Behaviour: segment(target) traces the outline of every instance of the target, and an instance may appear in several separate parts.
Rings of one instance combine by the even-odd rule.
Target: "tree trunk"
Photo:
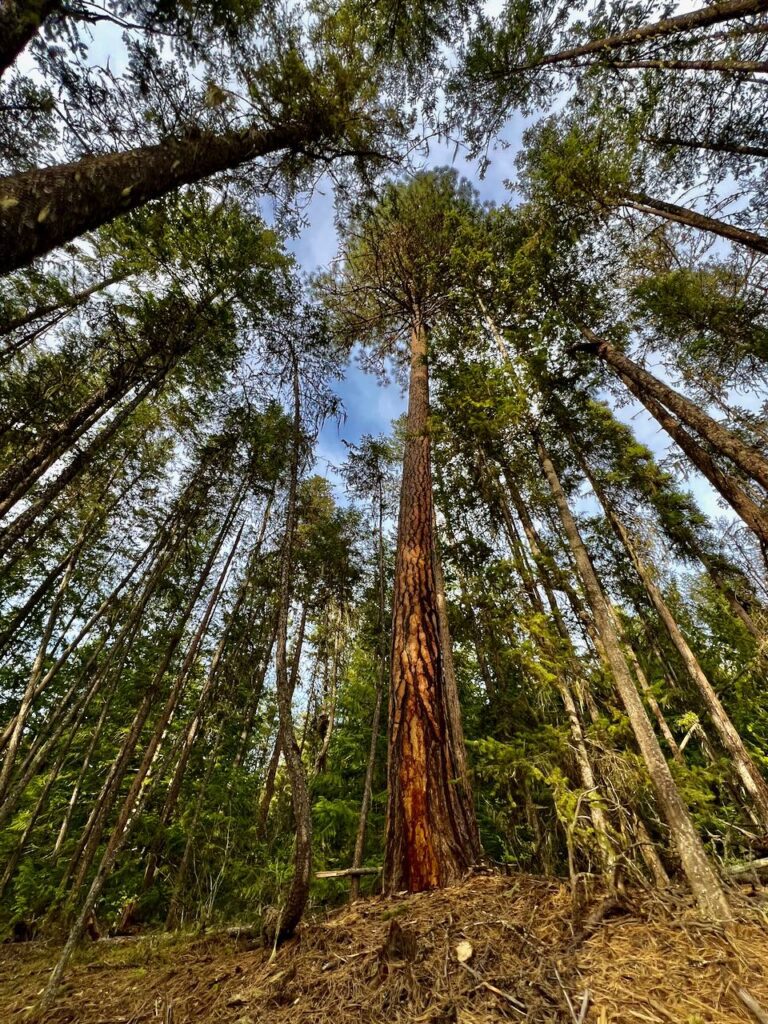
[[[156,725],[140,766],[122,805],[113,830],[80,910],[42,996],[41,1007],[49,1006],[54,998],[65,969],[76,946],[84,934],[89,919],[108,879],[118,855],[137,819],[136,810],[147,794],[146,779],[190,668],[211,615],[242,532],[241,527],[183,663],[169,694],[161,716]],[[243,494],[241,489],[221,528],[194,592],[195,602],[226,534],[240,506]],[[75,884],[75,891],[82,882],[89,862],[80,865],[79,876]],[[97,843],[100,834],[99,828],[86,846],[95,852],[94,835]]]
[[[63,7],[63,0],[3,0],[0,10],[0,75],[11,66],[22,51],[37,33],[45,19]]]
[[[623,383],[677,444],[693,464],[731,506],[758,538],[764,551],[768,550],[768,516],[745,492],[734,477],[720,469],[710,454],[682,425],[666,408],[648,394],[629,377],[621,376]]]
[[[607,664],[623,703],[647,769],[660,808],[669,827],[685,873],[701,911],[706,917],[723,921],[731,920],[732,916],[727,900],[717,877],[708,860],[703,846],[680,795],[634,684],[621,647],[609,606],[584,544],[551,460],[541,441],[536,442],[541,465],[550,487],[600,635]]]
[[[153,377],[137,390],[136,394],[115,413],[109,423],[88,443],[87,447],[78,450],[63,470],[43,488],[29,505],[6,527],[0,531],[0,557],[6,553],[44,513],[68,485],[80,475],[113,438],[147,396],[161,384],[168,371]]]
[[[412,326],[408,421],[403,468],[392,620],[392,658],[389,721],[387,830],[384,875],[388,891],[407,889],[412,892],[447,885],[461,877],[481,856],[472,802],[456,781],[462,779],[463,755],[457,751],[463,737],[451,733],[455,718],[446,686],[434,566],[434,551],[426,327],[417,315]]]
[[[376,695],[371,736],[359,819],[352,861],[352,869],[361,868],[363,857],[368,816],[372,798],[372,787],[380,725],[386,667],[385,580],[384,536],[383,532],[384,504],[382,482],[380,477],[378,483],[378,616],[379,646],[377,662]],[[358,898],[360,887],[360,875],[352,875],[349,898],[353,901]]]
[[[624,647],[625,652],[630,662],[641,691],[657,722],[660,731],[674,759],[679,763],[683,763],[682,751],[671,730],[664,714],[654,694],[631,643],[627,642]]]
[[[580,57],[594,55],[599,58],[615,50],[642,43],[648,40],[668,37],[684,32],[690,32],[734,19],[748,17],[768,10],[768,2],[764,0],[724,0],[724,2],[713,3],[692,12],[667,18],[620,33],[593,40],[581,45],[550,54],[543,55],[529,64],[512,67],[509,71],[531,70],[541,67],[570,62]]]
[[[243,494],[242,488],[234,500],[211,549],[205,564],[168,640],[161,660],[143,696],[95,803],[73,856],[66,877],[77,870],[70,901],[83,884],[98,848],[107,818],[116,800],[119,787],[127,771],[128,764],[175,653],[182,639],[185,628],[212,568],[221,546],[241,503]]]
[[[89,286],[58,301],[38,306],[19,316],[4,321],[0,318],[0,336],[7,335],[49,315],[61,311],[69,312],[85,303],[89,297],[124,279],[126,274],[113,274]],[[12,344],[0,351],[0,358],[11,354],[15,354],[20,350]]]
[[[736,143],[726,140],[689,139],[672,136],[651,136],[644,140],[654,145],[671,148],[672,147],[701,149],[713,152],[753,157],[761,159],[768,159],[768,147]]]
[[[42,675],[50,641],[60,610],[61,602],[68,587],[74,567],[82,546],[82,534],[80,542],[75,545],[48,615],[43,631],[43,635],[14,721],[14,725],[9,737],[2,766],[0,770],[0,806],[8,791],[17,753],[40,679]]]
[[[193,132],[184,137],[126,151],[86,156],[76,162],[28,171],[0,179],[0,275],[22,267],[36,257],[103,225],[119,215],[143,205],[184,185],[192,184],[221,171],[233,169],[258,157],[285,150],[297,151],[319,141],[331,127],[318,110],[315,117],[264,130],[255,127],[220,134]]]
[[[266,834],[266,828],[272,800],[274,796],[276,776],[283,750],[282,745],[282,736],[278,724],[278,729],[264,782],[264,787],[257,815],[257,836],[263,839]],[[302,612],[294,646],[289,682],[292,699],[297,684],[308,613],[308,608],[305,602],[302,608]]]
[[[690,60],[655,58],[657,59],[617,60],[609,58],[605,61],[606,67],[620,69],[696,70],[730,73],[768,73],[768,62],[762,61],[731,59],[698,59]],[[590,65],[576,65],[577,67]]]
[[[645,194],[631,191],[609,201],[614,205],[626,207],[676,223],[691,227],[717,235],[761,253],[768,253],[768,238],[755,232],[700,213],[692,209],[673,203],[656,199]]]
[[[740,437],[705,413],[697,404],[674,390],[617,349],[605,339],[599,337],[587,327],[581,326],[582,333],[600,358],[611,366],[620,377],[632,380],[641,391],[666,407],[686,425],[695,431],[718,452],[728,458],[748,476],[768,491],[768,461],[754,448],[744,443]]]
[[[302,439],[302,423],[300,381],[297,355],[292,350],[294,411],[293,424],[293,447],[279,588],[279,605],[276,656],[276,685],[279,720],[280,738],[291,787],[292,808],[296,832],[295,840],[293,872],[289,890],[283,905],[275,919],[267,922],[264,932],[268,941],[277,943],[293,935],[303,915],[310,889],[312,861],[312,828],[310,795],[298,745],[296,741],[292,710],[293,693],[289,676],[287,656],[287,638],[294,566],[293,552],[296,524],[300,450]]]
[[[642,584],[673,645],[677,651],[690,678],[700,693],[721,742],[730,755],[736,772],[752,802],[762,827],[768,832],[768,786],[728,715],[710,681],[702,669],[657,586],[648,567],[640,556],[635,543],[604,491],[585,462],[581,460],[584,470],[612,528],[625,549]]]

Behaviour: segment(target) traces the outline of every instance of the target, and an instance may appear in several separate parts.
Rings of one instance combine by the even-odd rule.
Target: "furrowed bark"
[[[387,837],[384,872],[386,889],[417,891],[446,885],[458,879],[479,859],[480,849],[472,803],[455,780],[462,780],[462,760],[456,749],[461,737],[452,735],[453,718],[446,686],[434,571],[433,498],[432,494],[426,328],[417,314],[412,325],[408,422],[403,469],[392,623],[392,657],[389,726]]]

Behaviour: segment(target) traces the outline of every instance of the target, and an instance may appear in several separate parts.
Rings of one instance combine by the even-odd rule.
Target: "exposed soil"
[[[199,938],[160,935],[98,941],[83,948],[54,1009],[41,1018],[47,1024],[158,1024],[359,1024],[416,1024],[481,1024],[500,1021],[569,1024],[733,1024],[759,1021],[760,1007],[768,1010],[768,890],[743,888],[733,896],[741,921],[724,929],[700,923],[688,898],[678,891],[663,898],[635,891],[618,905],[598,892],[575,903],[567,885],[528,876],[476,875],[453,889],[407,896],[363,900],[304,926],[299,935],[274,953],[252,941],[218,935]],[[0,1021],[15,1022],[26,1019],[59,951],[53,945],[33,942],[0,946]],[[744,992],[759,1004],[750,1011],[744,1003]]]

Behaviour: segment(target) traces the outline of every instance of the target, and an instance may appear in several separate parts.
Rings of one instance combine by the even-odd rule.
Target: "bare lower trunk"
[[[292,463],[286,517],[279,590],[279,605],[276,656],[276,683],[279,720],[280,738],[291,788],[292,809],[296,831],[294,853],[293,874],[286,899],[273,920],[267,921],[265,931],[267,941],[276,943],[292,936],[302,918],[309,894],[312,863],[312,829],[310,796],[294,728],[292,708],[293,693],[289,676],[287,653],[288,620],[291,600],[293,565],[293,550],[295,529],[300,449],[302,434],[299,369],[296,354],[292,352],[294,410]]]
[[[393,607],[392,661],[389,718],[388,795],[385,864],[385,886],[391,891],[406,889],[416,891],[447,885],[461,877],[479,859],[480,851],[473,806],[462,784],[464,755],[457,750],[463,738],[452,733],[456,715],[450,703],[457,698],[448,695],[440,626],[434,562],[433,508],[430,445],[428,427],[429,405],[426,328],[417,316],[413,323],[407,436],[404,456]]]

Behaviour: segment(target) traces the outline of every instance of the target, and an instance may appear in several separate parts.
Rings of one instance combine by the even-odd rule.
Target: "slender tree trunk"
[[[7,335],[49,315],[61,311],[68,312],[81,306],[93,295],[124,279],[128,275],[122,274],[114,274],[96,282],[88,287],[70,295],[58,301],[38,306],[19,316],[4,321],[0,318],[0,336]],[[0,350],[0,358],[10,353],[8,349]],[[12,348],[13,353],[19,350]]]
[[[371,804],[373,779],[380,725],[386,667],[386,636],[384,535],[383,531],[384,509],[382,482],[380,477],[378,483],[378,542],[377,546],[378,562],[378,623],[379,645],[377,664],[376,693],[372,729],[364,782],[360,813],[351,867],[358,868],[362,866],[369,809]],[[352,902],[358,898],[360,887],[360,877],[354,874],[351,879],[350,896]]]
[[[768,159],[768,147],[736,143],[726,139],[719,140],[697,139],[689,139],[672,136],[651,136],[644,140],[654,145],[671,148],[673,147],[699,149],[726,154],[749,156],[761,159]]]
[[[106,821],[117,797],[119,787],[127,771],[129,762],[171,662],[182,639],[185,626],[203,589],[225,537],[241,504],[243,493],[241,489],[229,510],[203,568],[166,645],[163,656],[141,701],[100,792],[73,856],[65,880],[75,868],[77,872],[70,896],[70,903],[82,886],[98,849]],[[99,883],[99,890],[105,880],[106,874]]]
[[[768,238],[755,232],[703,214],[684,206],[654,198],[642,193],[630,191],[610,201],[612,205],[626,207],[676,223],[714,234],[761,253],[768,253]]]
[[[648,771],[660,808],[669,827],[685,873],[702,913],[709,918],[726,921],[732,919],[731,911],[720,883],[706,856],[704,848],[681,798],[637,691],[624,656],[607,600],[595,572],[551,460],[543,445],[538,440],[537,445],[540,461],[554,498],[600,634],[609,670],[619,692]]]
[[[751,800],[762,827],[768,832],[768,786],[724,708],[715,690],[685,638],[653,578],[649,568],[639,555],[635,542],[617,514],[613,505],[583,459],[584,470],[612,528],[626,551],[650,601],[680,657],[690,678],[701,695],[713,725],[724,747],[732,758],[734,769]]]
[[[52,604],[29,678],[16,715],[13,729],[10,734],[5,752],[5,756],[0,772],[0,806],[7,794],[17,754],[39,681],[42,675],[45,661],[54,627],[60,610],[61,602],[68,587],[74,567],[82,546],[82,534],[80,540],[73,551]]]
[[[85,448],[78,451],[70,460],[66,467],[42,489],[30,504],[6,527],[0,533],[0,556],[4,555],[24,534],[28,528],[34,525],[66,487],[82,473],[99,453],[103,451],[116,434],[150,393],[160,386],[167,372],[156,375],[139,388],[133,397],[114,413],[110,421],[90,442]]]
[[[22,51],[37,33],[45,19],[63,7],[63,0],[3,0],[0,10],[0,75],[11,66]]]
[[[240,769],[247,753],[256,714],[261,698],[266,674],[268,670],[277,636],[278,616],[274,615],[270,635],[255,675],[256,676],[252,694],[248,703],[245,719],[240,733],[237,751],[233,763],[235,769]]]
[[[64,972],[76,946],[84,934],[89,919],[117,858],[137,817],[136,812],[140,800],[146,797],[146,779],[169,721],[211,615],[241,536],[241,527],[189,649],[182,667],[175,680],[140,765],[118,815],[117,821],[76,920],[71,929],[69,936],[42,996],[41,1007],[48,1006],[53,1000]],[[240,505],[244,493],[241,488],[223,524],[194,593],[196,600]],[[79,882],[83,881],[83,872],[81,867]]]
[[[292,350],[294,411],[293,426],[293,448],[279,588],[279,606],[276,653],[276,685],[281,743],[291,787],[292,808],[296,832],[294,854],[293,874],[286,899],[274,921],[267,921],[265,932],[268,941],[276,943],[292,936],[301,920],[309,894],[312,864],[312,829],[310,796],[294,728],[292,709],[292,692],[287,659],[287,638],[294,566],[293,551],[296,525],[300,448],[302,437],[301,395],[298,358]]]
[[[281,756],[283,752],[282,743],[282,734],[278,725],[278,731],[276,736],[265,779],[257,816],[257,836],[263,839],[266,834],[266,828],[272,800],[274,796],[276,778]],[[302,608],[302,612],[296,636],[291,664],[289,683],[292,698],[297,684],[308,613],[308,608],[306,602]]]
[[[616,34],[596,39],[583,44],[539,57],[529,64],[514,66],[507,70],[513,72],[566,63],[585,56],[603,57],[610,61],[610,55],[612,51],[639,44],[651,39],[660,39],[694,31],[734,19],[749,17],[768,10],[768,3],[763,0],[724,0],[724,2],[713,3],[691,12],[670,17]]]
[[[731,506],[756,535],[764,551],[768,550],[768,516],[739,485],[736,478],[720,469],[711,455],[682,425],[666,408],[648,394],[629,377],[621,376],[622,381],[687,456],[693,464]]]
[[[683,763],[682,752],[668,724],[665,716],[654,694],[650,684],[641,666],[631,643],[627,641],[624,645],[624,649],[642,693],[657,722],[660,731],[674,759],[679,763]]]
[[[130,357],[111,372],[107,380],[81,403],[77,408],[46,430],[37,442],[33,445],[0,474],[0,516],[4,516],[23,497],[50,466],[88,430],[98,422],[136,383],[146,358]]]
[[[604,62],[608,68],[625,69],[693,70],[721,72],[726,73],[750,73],[755,74],[768,72],[768,62],[762,61],[731,59],[695,59],[691,60],[658,58],[650,59],[634,59],[620,60],[609,58]],[[589,67],[589,64],[580,64],[575,67]]]
[[[632,825],[639,845],[641,857],[650,871],[657,888],[664,889],[669,887],[670,880],[658,853],[656,845],[651,838],[642,820],[637,814],[632,814]]]
[[[392,622],[393,638],[389,722],[387,837],[385,857],[385,886],[391,891],[406,889],[416,891],[447,885],[461,877],[481,856],[473,804],[456,780],[461,780],[463,758],[457,749],[463,738],[452,734],[454,719],[445,673],[434,568],[434,549],[426,327],[417,315],[412,327],[408,422],[403,469]]]
[[[315,111],[311,118],[268,129],[251,128],[219,134],[200,132],[127,151],[87,156],[76,162],[28,171],[0,179],[0,273],[6,273],[24,266],[36,257],[110,221],[115,217],[143,205],[184,185],[195,183],[218,172],[232,169],[259,157],[282,151],[297,151],[311,146],[335,131],[321,111]]]
[[[435,584],[435,595],[438,619],[440,646],[445,683],[445,692],[450,724],[450,733],[454,741],[458,783],[463,790],[463,801],[472,806],[472,789],[467,764],[457,680],[455,670],[447,607],[442,559],[438,541],[437,523],[433,503],[432,510],[433,554],[433,572]],[[480,842],[478,834],[476,841],[478,850]]]
[[[111,708],[111,698],[119,678],[115,676],[109,691],[105,696],[102,709],[93,731],[74,784],[53,850],[54,859],[59,856],[67,836],[83,784],[86,775],[97,747]]]
[[[739,436],[704,412],[699,405],[674,390],[621,352],[606,340],[600,338],[588,328],[581,326],[582,332],[596,354],[605,362],[611,366],[622,379],[629,379],[645,394],[666,407],[686,425],[695,431],[718,452],[728,458],[748,476],[768,491],[768,461],[754,448],[744,442]]]
[[[178,926],[181,915],[182,893],[194,852],[194,847],[197,834],[197,828],[202,811],[204,800],[216,762],[216,758],[220,747],[224,729],[220,728],[216,733],[216,738],[213,748],[206,759],[205,773],[195,801],[193,817],[189,827],[183,855],[175,879],[165,923],[166,930],[171,930]]]

